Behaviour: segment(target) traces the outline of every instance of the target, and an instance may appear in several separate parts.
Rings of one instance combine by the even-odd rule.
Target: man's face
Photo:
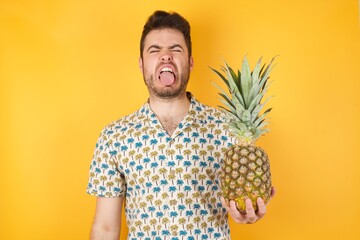
[[[149,32],[145,39],[144,44],[143,57],[139,59],[139,66],[143,73],[144,80],[149,90],[150,95],[153,96],[170,99],[180,96],[186,92],[186,88],[193,65],[193,58],[189,56],[187,47],[183,36],[181,32],[176,29],[168,29],[153,30]]]

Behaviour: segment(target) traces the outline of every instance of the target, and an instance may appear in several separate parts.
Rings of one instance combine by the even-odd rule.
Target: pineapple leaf
[[[253,138],[255,142],[260,136],[261,136],[270,131],[267,129],[263,129],[265,130],[260,130],[256,131],[255,135],[254,133],[254,138]]]
[[[265,68],[266,64],[265,62],[262,66],[260,71],[259,72],[259,76],[261,76]]]
[[[261,129],[262,129],[270,123],[268,122],[264,122],[266,121],[263,122],[256,128]]]
[[[233,100],[238,102],[241,106],[244,110],[245,108],[245,103],[243,98],[241,94],[237,91],[234,91],[232,92]]]
[[[225,83],[225,79],[226,81],[227,86],[228,84],[228,88],[230,91],[230,95],[231,93],[234,104],[231,105],[237,105],[236,102],[240,102],[238,103],[242,106],[240,107],[243,108],[242,105],[244,105],[243,101],[241,97],[237,92],[235,88],[236,88],[236,85],[234,81],[233,82],[231,77],[229,81],[224,78],[224,79],[223,79]],[[221,96],[227,100],[225,101],[231,102],[230,97],[228,97],[224,90],[219,86],[215,83],[213,83],[214,86],[218,88],[221,92]],[[217,71],[215,70],[218,75],[223,77],[223,75]],[[226,99],[225,97],[226,95]],[[233,89],[235,90],[232,90]]]
[[[266,93],[270,85],[271,84],[268,84],[252,101],[250,104],[249,109],[251,113],[253,111],[255,107],[261,103],[262,99]]]
[[[229,81],[218,71],[217,70],[210,67],[210,69],[214,71],[223,81],[227,86],[229,88],[230,88]]]
[[[233,113],[236,112],[236,107],[233,106],[232,103],[230,103],[223,99],[220,99],[220,101],[228,108],[223,108],[225,109],[229,112]]]
[[[251,116],[250,112],[248,110],[244,110],[242,116],[241,117],[242,121],[246,123],[249,122],[250,122]]]
[[[260,122],[263,121],[265,117],[271,110],[271,109],[272,108],[268,109],[260,116],[254,121],[254,126],[258,126],[262,123]]]
[[[226,68],[226,72],[230,87],[229,88],[232,95],[238,99],[241,104],[241,105],[245,107],[245,99],[242,97],[240,83],[236,80],[238,80],[238,78],[234,72],[228,65],[225,61]]]
[[[252,76],[252,80],[253,84],[257,84],[255,83],[258,82],[260,74],[259,75],[260,71],[260,67],[261,67],[262,56],[258,61],[251,75]]]
[[[262,104],[257,105],[253,111],[251,113],[252,115],[251,122],[255,122],[254,121],[260,112],[261,110],[271,98],[272,97],[268,97]]]
[[[241,68],[235,71],[224,61],[224,64],[221,68],[222,73],[212,68],[211,68],[222,80],[226,84],[229,93],[215,84],[214,85],[221,91],[218,93],[222,98],[219,100],[224,104],[221,108],[225,111],[226,118],[228,122],[227,126],[231,133],[238,137],[240,141],[253,142],[263,134],[269,131],[266,127],[269,123],[266,117],[271,110],[271,108],[267,109],[262,113],[264,105],[272,98],[268,97],[263,103],[263,99],[266,94],[268,89],[271,84],[269,77],[270,73],[274,67],[274,61],[275,57],[271,60],[270,64],[262,64],[262,57],[259,58],[253,70],[251,70],[246,55],[243,60]]]
[[[259,130],[257,134],[258,136],[256,139],[260,137],[262,135],[270,131],[268,130],[270,129],[262,129],[264,130]]]
[[[268,78],[264,80],[260,79],[260,84],[259,85],[262,91],[264,90],[264,89],[267,85],[267,84],[269,77]]]
[[[269,112],[273,109],[271,108],[267,109],[264,113],[268,113]]]
[[[236,85],[238,90],[240,90],[240,82],[237,80],[239,80],[238,77],[231,67],[230,67],[227,65],[229,72],[230,73],[232,78],[234,81]]]
[[[230,98],[227,94],[220,86],[213,82],[212,83],[213,85],[221,91],[221,93],[217,93],[220,95],[230,103],[231,103],[231,102]]]
[[[243,117],[243,114],[245,110],[240,109],[236,109],[236,114],[241,121],[242,121]]]
[[[234,113],[238,115],[240,119],[241,119],[243,112],[245,109],[239,102],[233,101],[233,103],[235,106],[235,111]],[[233,100],[235,100],[234,98]]]
[[[259,106],[259,102],[260,104],[262,97],[263,99],[264,93],[262,92],[260,93],[254,98],[250,104],[250,107],[249,105],[248,109],[251,113],[258,104]]]
[[[271,71],[275,66],[272,66],[273,60],[274,62],[275,57],[274,57],[266,68],[264,72],[263,72],[261,76],[261,80],[260,80],[261,82],[265,80],[267,80],[268,77]]]
[[[247,128],[245,124],[241,122],[237,122],[236,125],[242,132],[246,131]]]
[[[245,56],[242,64],[241,79],[241,86],[242,94],[244,98],[245,102],[245,106],[249,106],[248,97],[251,86],[251,76],[249,64],[246,57]]]
[[[249,131],[247,131],[242,135],[246,137],[246,139],[252,139],[253,137],[252,138],[253,134],[253,133]]]
[[[258,83],[253,83],[255,84],[251,87],[250,92],[248,98],[248,102],[251,104],[254,99],[260,91],[260,85],[259,87]],[[249,110],[250,108],[250,104],[248,108]]]
[[[227,77],[227,79],[220,73],[214,69],[213,69],[221,78],[222,76],[223,81],[226,81],[228,88],[231,94],[233,99],[235,99],[236,98],[243,108],[245,107],[245,103],[243,98],[241,92],[239,81],[239,79],[234,72],[228,65],[225,61],[225,67],[222,67],[222,71],[223,71],[226,73]]]
[[[235,107],[232,102],[227,95],[221,93],[217,93],[232,107],[230,108],[234,108],[235,110]]]
[[[233,112],[222,106],[219,106],[219,108],[223,109],[227,115],[228,116],[228,120],[230,120],[230,122],[237,121],[241,121],[241,119],[236,115],[237,114]]]

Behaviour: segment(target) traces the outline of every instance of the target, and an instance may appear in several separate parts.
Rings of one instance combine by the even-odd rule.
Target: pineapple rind
[[[270,200],[271,188],[271,176],[268,158],[265,152],[260,148],[252,144],[248,145],[246,143],[242,143],[242,145],[234,145],[229,148],[225,154],[226,158],[223,163],[222,168],[222,172],[220,175],[220,179],[223,197],[228,204],[230,200],[234,200],[239,211],[245,214],[246,208],[245,200],[249,198],[253,205],[255,212],[257,209],[257,198],[259,197],[263,199],[266,204]],[[242,157],[236,160],[232,159],[235,154]]]

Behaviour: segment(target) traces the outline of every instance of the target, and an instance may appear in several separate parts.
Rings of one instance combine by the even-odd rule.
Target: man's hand
[[[246,213],[244,214],[241,213],[237,210],[235,201],[231,200],[229,204],[230,204],[230,206],[226,204],[226,203],[223,197],[221,197],[221,201],[223,206],[231,216],[234,219],[235,223],[249,224],[254,223],[263,218],[266,212],[266,205],[262,199],[258,197],[257,202],[258,210],[255,212],[250,199],[246,199]],[[275,189],[276,188],[272,187],[271,192],[271,199],[275,194]]]

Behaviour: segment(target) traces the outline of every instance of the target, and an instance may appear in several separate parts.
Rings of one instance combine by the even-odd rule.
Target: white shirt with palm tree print
[[[156,115],[152,112],[148,103],[144,104],[139,110],[108,125],[104,128],[97,142],[90,168],[90,172],[87,193],[95,196],[106,197],[126,197],[125,213],[129,230],[128,239],[160,240],[165,239],[173,240],[182,239],[190,240],[195,239],[230,239],[230,231],[227,218],[227,214],[220,201],[221,192],[219,178],[219,174],[224,150],[235,142],[235,138],[230,135],[224,123],[223,113],[214,108],[204,105],[191,96],[191,102],[189,112],[178,126],[173,135],[169,136],[160,123]]]

